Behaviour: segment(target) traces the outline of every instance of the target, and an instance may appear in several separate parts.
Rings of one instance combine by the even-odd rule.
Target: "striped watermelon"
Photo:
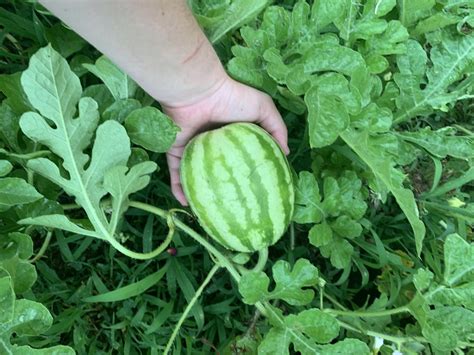
[[[217,129],[200,134],[189,142],[184,152],[181,164],[181,180],[183,188],[191,207],[205,231],[214,239],[228,249],[243,252],[253,252],[273,244],[283,235],[290,221],[294,207],[294,191],[290,169],[285,156],[271,136],[259,126],[249,123],[233,123]]]

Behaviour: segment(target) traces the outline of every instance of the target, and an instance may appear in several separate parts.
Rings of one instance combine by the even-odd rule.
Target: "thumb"
[[[280,146],[283,151],[287,156],[290,152],[288,145],[288,135],[287,128],[281,116],[271,98],[267,95],[261,102],[259,118],[257,121],[258,124],[273,136]]]

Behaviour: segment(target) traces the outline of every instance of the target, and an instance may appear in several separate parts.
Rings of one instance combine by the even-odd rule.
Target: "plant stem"
[[[342,311],[331,309],[325,309],[326,312],[339,316],[360,317],[364,318],[373,317],[380,317],[392,315],[406,312],[410,312],[409,311],[408,307],[405,306],[401,307],[388,310],[378,311]]]
[[[258,272],[263,271],[267,262],[268,258],[268,248],[264,248],[258,251],[259,254],[258,259],[258,260],[256,264],[253,269],[250,270],[253,272]]]
[[[224,255],[220,251],[191,228],[177,218],[173,217],[174,225],[187,234],[203,246],[220,262],[222,267],[226,268],[235,280],[239,282],[241,276],[236,269],[230,260]],[[168,214],[165,210],[140,202],[136,201],[131,201],[129,205],[136,208],[152,213],[161,217],[166,218]]]
[[[45,156],[53,154],[48,150],[41,150],[26,154],[18,154],[9,152],[3,149],[0,149],[0,154],[4,154],[8,156],[13,158],[27,160]]]
[[[348,309],[345,307],[334,298],[325,292],[324,293],[324,297],[328,299],[330,301],[335,305],[344,311]]]
[[[208,274],[207,276],[200,286],[196,291],[193,297],[188,304],[175,327],[171,336],[168,341],[168,342],[164,351],[164,355],[168,354],[179,331],[183,323],[187,317],[190,311],[202,293],[204,289],[208,284],[211,280],[214,275],[219,269],[220,265],[215,264]]]
[[[44,254],[47,249],[52,238],[52,231],[48,231],[46,235],[46,237],[40,249],[36,255],[31,259],[28,261],[31,263],[33,263],[40,259]]]
[[[407,337],[395,336],[377,332],[368,330],[362,330],[355,327],[342,321],[338,320],[340,326],[348,330],[374,337],[378,337],[392,342],[398,345],[403,343],[416,341],[422,343],[430,343],[423,337],[417,337],[415,336],[411,337]]]

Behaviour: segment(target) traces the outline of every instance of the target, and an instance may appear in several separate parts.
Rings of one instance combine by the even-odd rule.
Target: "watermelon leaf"
[[[292,269],[288,262],[281,260],[274,264],[272,269],[273,273],[273,277],[276,285],[273,291],[268,291],[270,280],[264,272],[249,272],[243,275],[239,285],[239,290],[245,303],[250,304],[275,299],[280,299],[292,305],[304,305],[310,303],[314,296],[314,291],[308,288],[316,286],[320,281],[318,269],[305,259],[298,259]]]

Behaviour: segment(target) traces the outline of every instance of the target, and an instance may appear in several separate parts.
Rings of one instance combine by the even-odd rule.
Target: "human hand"
[[[258,124],[272,135],[285,153],[290,153],[287,144],[287,129],[270,96],[264,93],[225,76],[212,92],[195,102],[186,105],[172,106],[162,105],[165,113],[169,115],[181,129],[172,148],[167,152],[167,158],[170,175],[172,193],[183,206],[188,204],[181,185],[179,172],[181,159],[186,143],[198,133],[232,122],[253,122]]]

